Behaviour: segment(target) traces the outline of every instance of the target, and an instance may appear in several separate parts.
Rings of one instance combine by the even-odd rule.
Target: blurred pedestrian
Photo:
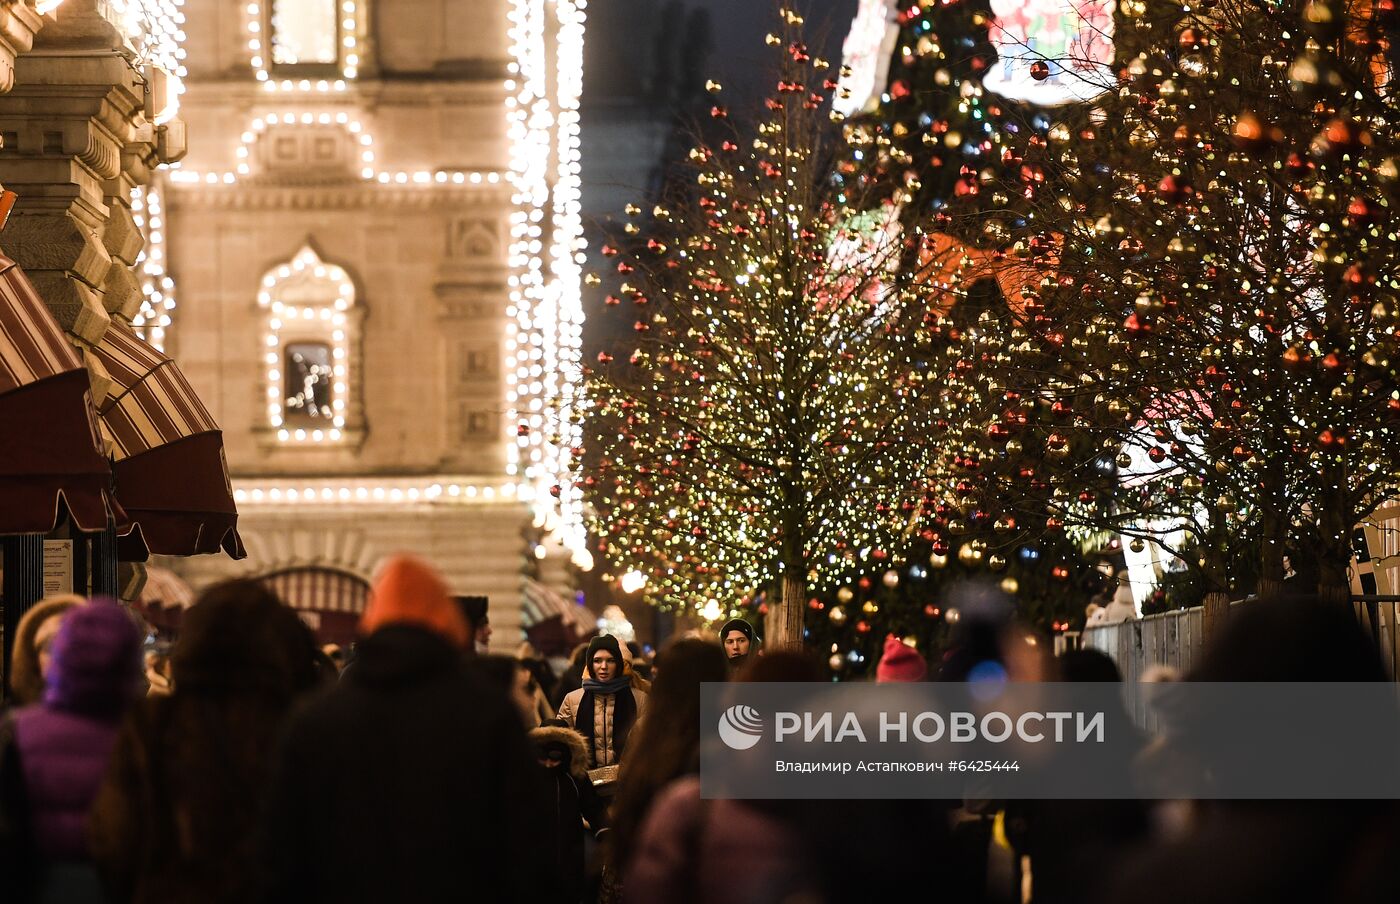
[[[633,687],[630,676],[624,669],[624,655],[616,638],[610,635],[602,635],[591,639],[585,658],[587,674],[582,687],[568,694],[560,705],[559,716],[584,737],[588,745],[589,769],[615,765],[623,759],[633,727],[647,712],[648,698],[647,692]]]
[[[1096,612],[1092,613],[1085,624],[1090,627],[1101,625],[1113,624],[1136,619],[1138,615],[1128,571],[1120,571],[1117,577],[1117,584],[1111,599]]]
[[[52,644],[43,701],[12,712],[0,750],[0,877],[15,901],[87,902],[103,900],[86,833],[89,812],[103,778],[123,714],[141,692],[141,633],[128,613],[111,600],[98,600],[72,608],[63,618]]]
[[[1117,862],[1147,837],[1150,817],[1144,800],[1040,800],[1009,801],[1005,806],[1004,831],[1015,852],[1028,859],[1034,904],[1079,904],[1096,896],[1110,872],[1103,865]],[[1122,705],[1104,712],[1109,736],[1126,741],[1095,755],[1096,775],[1102,775],[1106,786],[1129,787],[1133,761],[1147,740]],[[1121,674],[1113,660],[1102,651],[1087,648],[1069,651],[1055,661],[1059,673],[1050,676],[1062,682],[1121,684]],[[1045,784],[1053,782],[1056,769],[1053,762],[1041,767]],[[1073,755],[1082,759],[1085,753],[1077,750]]]
[[[1400,858],[1400,806],[1389,800],[1213,800],[1200,806],[1193,832],[1174,842],[1156,844],[1118,862],[1099,901],[1112,902],[1231,904],[1241,901],[1305,901],[1323,904],[1378,904],[1400,900],[1400,875],[1393,866]],[[1310,596],[1243,604],[1233,609],[1224,627],[1186,678],[1194,682],[1384,682],[1388,680],[1375,646],[1347,605],[1325,604]],[[1213,737],[1210,769],[1219,789],[1229,790],[1233,774],[1255,770],[1258,763]],[[1388,763],[1375,763],[1375,751],[1357,750],[1358,769],[1390,768]],[[1179,713],[1182,731],[1191,731],[1192,712]],[[1305,713],[1313,721],[1348,715]],[[1242,733],[1255,730],[1247,719],[1237,726]]]
[[[556,679],[547,661],[536,654],[529,656],[518,654],[521,666],[530,673],[532,680],[527,689],[533,699],[532,705],[535,715],[532,724],[542,724],[557,717],[556,710],[550,703],[545,691],[546,688],[553,687]],[[535,652],[530,647],[530,653]]]
[[[309,702],[293,719],[279,749],[262,838],[262,862],[267,885],[264,900],[297,904],[400,901],[428,904],[474,898],[493,901],[535,901],[551,877],[531,857],[531,837],[543,816],[542,780],[516,706],[463,658],[473,635],[437,571],[413,556],[394,556],[378,572],[362,623],[356,663],[335,687]]]
[[[942,807],[931,801],[751,800],[701,799],[699,776],[689,775],[668,784],[657,796],[643,822],[623,883],[623,901],[643,904],[663,901],[678,904],[774,904],[787,901],[828,902],[904,900],[917,882],[939,882],[947,867],[946,827]],[[739,680],[820,684],[828,679],[825,667],[812,656],[794,651],[777,651],[752,660]]]
[[[570,654],[568,663],[562,671],[555,686],[550,695],[550,702],[557,712],[562,703],[563,699],[571,692],[582,686],[583,679],[587,674],[587,667],[586,658],[588,654],[589,645],[586,641],[577,645]]]
[[[533,675],[519,659],[503,654],[486,654],[474,657],[471,666],[480,673],[483,678],[501,693],[505,694],[520,714],[524,726],[528,729],[538,726],[541,720],[536,706],[535,695],[536,688]]]
[[[294,699],[316,683],[315,640],[297,615],[260,582],[231,580],[206,590],[183,617],[180,637],[171,654],[172,693],[144,698],[132,709],[122,729],[108,772],[94,806],[90,827],[94,855],[110,900],[143,904],[246,902],[254,896],[255,827],[267,793],[271,751]]]
[[[632,741],[643,754],[627,759],[620,771],[617,797],[613,807],[613,832],[609,840],[611,869],[620,876],[625,871],[643,821],[656,795],[669,783],[683,776],[697,774],[699,770],[701,684],[705,682],[724,682],[728,676],[727,659],[719,646],[709,641],[689,639],[675,642],[660,653],[657,662],[657,677],[650,697],[648,718],[635,730]]]
[[[731,675],[736,674],[745,664],[756,645],[756,636],[753,626],[743,619],[735,617],[724,624],[719,632],[720,641],[726,655]]]
[[[464,619],[469,636],[466,648],[467,655],[486,655],[490,650],[489,646],[492,633],[488,612],[490,598],[474,594],[454,597]]]
[[[546,825],[546,837],[537,841],[536,850],[559,880],[560,900],[577,904],[583,897],[586,884],[585,835],[598,839],[608,828],[607,807],[587,776],[587,747],[582,736],[557,719],[532,730],[530,736],[538,762],[545,770],[550,794],[546,797],[553,800],[552,818]]]
[[[897,635],[889,634],[885,640],[882,656],[876,668],[876,683],[917,683],[925,680],[928,672],[927,664],[923,656],[914,648],[904,643]]]
[[[17,626],[12,650],[11,671],[9,678],[11,704],[18,707],[40,702],[46,689],[44,678],[51,659],[49,651],[65,614],[85,602],[84,597],[74,594],[60,594],[43,598],[23,614]]]

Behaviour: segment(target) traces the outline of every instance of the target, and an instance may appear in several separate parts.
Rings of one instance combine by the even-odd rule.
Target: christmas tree
[[[1217,606],[1232,588],[1227,564],[1242,546],[1258,550],[1261,592],[1277,589],[1286,543],[1316,548],[1324,596],[1345,597],[1350,529],[1395,493],[1400,472],[1396,330],[1396,236],[1390,212],[1396,194],[1396,112],[1388,100],[1391,11],[1362,4],[1311,2],[1301,9],[1247,0],[1218,0],[1201,6],[1132,2],[1120,6],[1115,64],[1080,76],[1102,88],[1092,105],[1008,133],[1003,158],[1016,166],[990,175],[989,186],[1021,202],[987,214],[1013,263],[1001,275],[1021,302],[981,331],[971,355],[987,367],[983,377],[1022,404],[1013,420],[991,406],[969,421],[969,434],[989,435],[1060,462],[1053,474],[1047,521],[1109,527],[1166,548],[1199,572]],[[1105,507],[1100,472],[1122,488]]]
[[[892,561],[910,529],[909,518],[927,465],[922,433],[922,367],[915,334],[924,310],[900,287],[918,275],[900,270],[898,261],[921,237],[907,233],[827,114],[835,79],[826,62],[812,57],[801,40],[801,17],[785,11],[779,32],[768,39],[782,54],[765,119],[748,135],[741,129],[691,149],[695,189],[656,207],[648,223],[629,223],[631,254],[613,247],[612,301],[635,308],[635,345],[627,353],[601,353],[586,375],[586,444],[574,452],[603,554],[612,565],[646,574],[651,601],[716,618],[738,610],[744,599],[766,598],[769,645],[800,645],[809,589],[828,587],[856,561]],[[711,118],[724,121],[728,113],[717,101]]]

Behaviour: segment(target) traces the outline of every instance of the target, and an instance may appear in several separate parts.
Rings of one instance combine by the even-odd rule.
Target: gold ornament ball
[[[1002,591],[1008,594],[1013,595],[1019,591],[1019,582],[1015,577],[1007,576],[1001,580],[999,585]]]
[[[838,605],[830,608],[828,617],[832,624],[839,627],[845,624],[847,620],[847,610],[842,606]]]
[[[941,569],[947,566],[948,556],[936,553],[931,553],[929,558],[930,566],[936,569]]]
[[[982,560],[983,556],[981,549],[977,547],[975,543],[968,543],[961,547],[958,553],[958,557],[961,563],[967,566],[974,566]]]
[[[897,587],[900,581],[899,573],[895,569],[890,569],[883,574],[882,579],[884,586],[891,588]]]
[[[873,615],[879,612],[879,606],[873,601],[866,601],[862,606],[862,612],[867,615]]]
[[[843,604],[851,602],[854,597],[854,594],[850,587],[844,586],[837,591],[837,598],[839,602]]]
[[[828,664],[830,669],[835,672],[839,672],[843,665],[843,658],[841,654],[837,653],[832,653],[828,660]]]

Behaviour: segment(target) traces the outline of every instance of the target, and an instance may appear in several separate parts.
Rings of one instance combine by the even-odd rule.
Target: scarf
[[[587,691],[606,694],[615,694],[624,689],[630,687],[630,676],[622,675],[606,683],[599,681],[589,675],[583,679],[582,687]]]
[[[575,720],[575,729],[585,738],[593,754],[592,759],[597,764],[594,708],[595,694],[611,694],[615,696],[612,730],[613,744],[617,760],[622,759],[627,739],[637,715],[636,702],[630,686],[630,679],[624,675],[605,683],[597,681],[590,675],[583,680],[584,691]]]

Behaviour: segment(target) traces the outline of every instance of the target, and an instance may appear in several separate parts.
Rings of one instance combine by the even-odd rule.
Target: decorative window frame
[[[252,52],[252,65],[260,81],[282,77],[353,80],[357,76],[360,65],[359,29],[361,20],[361,8],[367,0],[322,0],[332,4],[335,12],[336,30],[336,60],[331,62],[291,63],[274,63],[274,43],[275,37],[273,21],[277,0],[253,0],[248,4],[250,37],[249,47]]]
[[[291,259],[270,269],[262,278],[256,302],[263,319],[258,354],[259,366],[263,375],[255,434],[264,446],[276,448],[359,448],[365,437],[362,383],[362,347],[364,307],[358,303],[357,286],[343,267],[325,261],[308,242]],[[331,427],[323,429],[289,426],[284,421],[284,364],[287,345],[300,342],[325,343],[331,347],[334,379],[332,397],[333,417]],[[318,285],[326,287],[323,293],[315,292]]]

